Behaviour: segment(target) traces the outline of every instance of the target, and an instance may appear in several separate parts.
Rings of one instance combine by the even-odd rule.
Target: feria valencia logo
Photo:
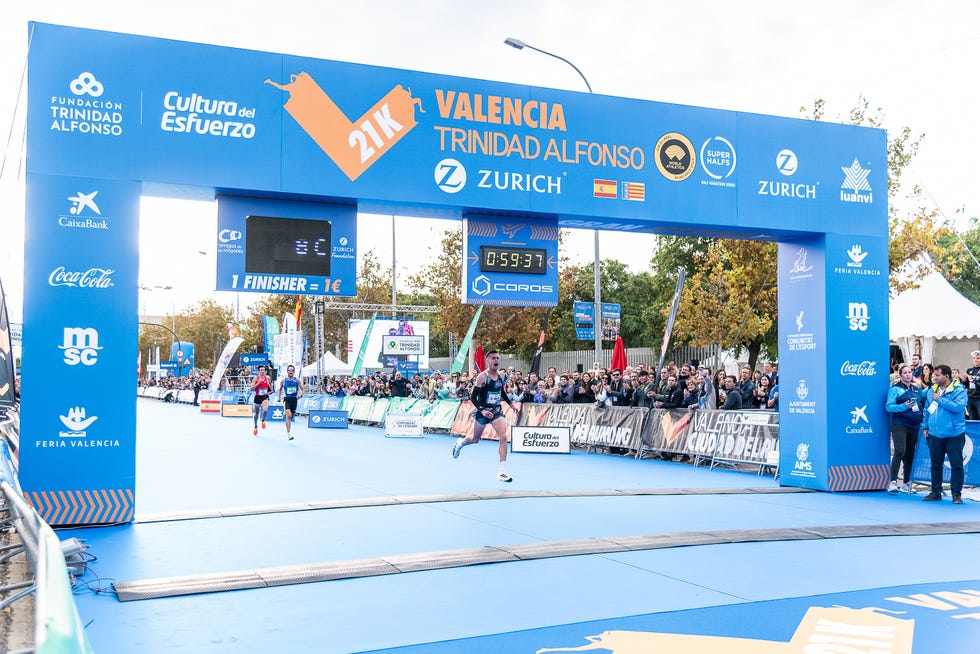
[[[398,85],[393,88],[356,120],[351,121],[311,76],[305,72],[291,75],[289,83],[283,85],[266,78],[266,83],[289,94],[285,109],[350,180],[354,181],[416,126],[415,113],[416,105],[422,113],[421,99],[411,97],[411,90]]]
[[[112,269],[93,268],[83,271],[68,271],[64,266],[60,266],[51,271],[48,280],[49,285],[54,287],[65,286],[81,288],[95,288],[102,289],[114,287],[112,276],[116,272]]]
[[[865,360],[858,363],[852,363],[846,359],[842,364],[840,370],[841,376],[874,376],[876,373],[876,361]]]

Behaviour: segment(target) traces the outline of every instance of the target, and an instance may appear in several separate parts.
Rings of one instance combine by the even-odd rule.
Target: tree
[[[721,351],[744,345],[749,350],[749,364],[753,366],[766,341],[766,336],[774,329],[777,312],[776,267],[776,247],[774,243],[751,241],[719,240],[708,247],[707,253],[695,255],[695,270],[685,285],[673,332],[678,340],[698,346],[716,345]],[[662,310],[665,316],[669,311],[669,306]]]
[[[213,369],[221,350],[228,339],[227,325],[232,321],[234,314],[231,308],[219,305],[211,300],[203,300],[194,307],[175,316],[173,325],[178,339],[182,342],[194,343],[195,349],[195,363],[198,368]],[[156,345],[161,347],[161,359],[167,360],[173,339],[169,329],[145,325],[141,325],[138,340],[142,370],[146,370],[147,361],[143,355]]]

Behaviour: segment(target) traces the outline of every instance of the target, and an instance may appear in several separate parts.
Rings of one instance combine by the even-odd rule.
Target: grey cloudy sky
[[[893,132],[906,126],[926,135],[910,178],[922,184],[959,228],[980,212],[980,186],[973,180],[977,141],[972,125],[980,100],[975,71],[980,60],[980,4],[971,1],[831,0],[812,2],[703,0],[677,1],[498,0],[494,2],[433,0],[279,1],[228,0],[148,2],[113,0],[7,0],[0,5],[0,126],[5,137],[5,165],[0,184],[0,275],[11,298],[14,318],[20,317],[23,258],[23,185],[20,164],[24,106],[16,106],[27,50],[28,20],[454,75],[583,91],[585,86],[571,67],[536,52],[512,50],[501,42],[510,35],[571,60],[586,75],[595,93],[792,117],[818,97],[828,101],[828,120],[846,114],[862,94],[885,112],[885,127]],[[150,292],[140,302],[149,312],[165,313],[192,302],[213,288],[213,230],[195,228],[214,220],[213,206],[149,199],[144,203],[141,281],[150,285],[172,285],[173,293]],[[412,271],[422,262],[445,222],[397,220],[400,242],[409,240],[408,229],[423,236],[418,247],[398,246],[398,268]],[[602,253],[643,268],[653,237],[602,233]],[[172,230],[176,220],[202,236],[188,247],[208,253],[183,257],[177,270],[171,253],[152,247],[162,230]],[[359,230],[359,248],[373,248],[383,263],[391,263],[391,220],[373,216],[369,228]],[[592,232],[575,232],[567,252],[575,262],[592,261]]]

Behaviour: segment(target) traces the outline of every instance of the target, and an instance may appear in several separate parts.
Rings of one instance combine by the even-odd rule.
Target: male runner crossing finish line
[[[291,429],[292,418],[297,410],[298,399],[303,396],[303,390],[299,380],[294,377],[295,371],[295,367],[291,364],[287,366],[285,378],[279,381],[278,388],[278,399],[283,402],[283,394],[285,393],[284,407],[286,431],[288,440],[293,440]]]
[[[500,462],[497,480],[503,482],[512,482],[512,478],[506,471],[507,446],[508,440],[508,426],[500,407],[501,400],[511,404],[503,391],[504,383],[498,373],[500,358],[499,352],[491,349],[486,356],[487,368],[476,377],[470,399],[476,409],[472,414],[475,421],[473,434],[465,438],[459,437],[453,446],[452,455],[454,459],[458,457],[461,450],[465,446],[479,442],[487,426],[491,424],[498,437],[498,447]]]

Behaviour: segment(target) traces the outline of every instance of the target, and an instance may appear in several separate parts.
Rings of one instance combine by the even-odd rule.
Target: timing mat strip
[[[145,514],[136,516],[135,523],[148,523],[219,518],[333,509],[464,501],[523,498],[554,497],[646,496],[749,494],[783,494],[816,492],[809,489],[789,487],[750,487],[746,488],[705,488],[615,489],[582,489],[560,490],[495,491],[387,497],[357,498],[316,502],[290,503],[189,511]]]
[[[851,525],[682,532],[552,541],[415,553],[218,573],[115,582],[114,587],[119,601],[129,601],[367,577],[497,563],[593,554],[602,554],[716,544],[893,536],[908,536],[980,533],[980,522],[910,523],[874,525]]]

